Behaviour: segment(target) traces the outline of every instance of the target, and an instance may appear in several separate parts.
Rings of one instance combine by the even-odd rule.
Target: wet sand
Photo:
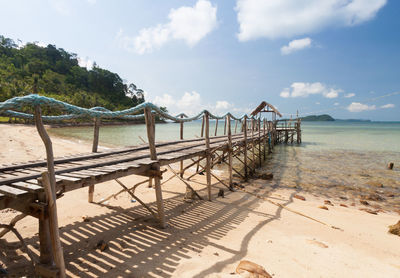
[[[213,178],[213,202],[197,201],[186,203],[182,201],[186,186],[175,178],[162,186],[169,227],[161,230],[149,214],[126,193],[112,199],[105,205],[87,203],[87,188],[67,193],[57,202],[61,235],[68,276],[77,277],[242,277],[234,272],[240,261],[245,259],[261,265],[274,277],[400,277],[399,237],[388,233],[388,226],[397,223],[400,217],[393,209],[399,197],[396,187],[390,180],[398,181],[398,168],[387,174],[384,169],[372,173],[364,158],[348,154],[357,164],[358,172],[331,163],[333,159],[322,152],[310,156],[297,153],[301,148],[290,147],[276,148],[271,160],[267,161],[264,172],[273,172],[274,176],[272,180],[253,179],[246,183],[237,182],[249,191],[320,221],[315,221],[241,191],[231,192],[225,191],[225,198],[216,198],[219,189],[226,189]],[[0,155],[0,164],[44,158],[44,148],[33,127],[1,125],[0,139],[4,144]],[[13,235],[9,233],[0,242],[0,264],[16,277],[32,274],[29,262]],[[361,204],[357,196],[359,189],[350,189],[348,175],[352,176],[355,184],[378,179],[385,187],[370,186],[371,190],[384,190],[385,201],[373,201],[367,206]],[[82,152],[90,152],[91,147],[88,143],[52,137],[56,156]],[[38,247],[37,220],[29,216],[15,226],[24,237],[29,247],[36,253]],[[96,186],[95,202],[120,190],[116,182],[107,182]],[[138,188],[137,195],[154,207],[154,190],[145,185]],[[198,176],[191,185],[206,197],[205,176]],[[0,223],[7,223],[17,213],[4,210],[0,212]],[[376,204],[382,205],[382,209],[375,215],[358,209],[369,208]],[[103,252],[94,248],[100,239],[106,241],[110,247]],[[144,178],[133,176],[120,179],[131,186]],[[305,196],[305,201],[294,198],[295,194]],[[394,191],[395,197],[387,197],[388,191]],[[319,209],[320,205],[326,205],[329,210]],[[90,222],[83,221],[83,216],[89,216]],[[323,203],[329,198],[333,206]],[[168,172],[164,176],[165,181],[172,173]],[[363,189],[369,186],[360,185]]]

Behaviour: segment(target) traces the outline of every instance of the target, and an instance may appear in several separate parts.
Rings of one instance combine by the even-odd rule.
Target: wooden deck
[[[142,145],[96,153],[79,154],[55,159],[56,189],[58,194],[63,193],[84,187],[131,175],[152,176],[158,174],[152,171],[154,163],[162,166],[196,157],[206,157],[206,149],[203,138],[198,139],[184,140],[156,144],[157,154],[157,161],[151,160],[148,145]],[[47,164],[45,160],[16,164],[0,166],[0,210],[9,207],[30,215],[37,216],[32,207],[32,203],[37,203],[39,199],[39,194],[44,192],[44,188],[41,186],[40,179],[42,172],[47,171]],[[210,149],[224,151],[228,150],[227,136],[210,137]],[[245,146],[244,133],[232,135],[232,143],[234,147]],[[260,132],[255,132],[247,137],[248,142],[258,142],[264,139],[264,134]]]

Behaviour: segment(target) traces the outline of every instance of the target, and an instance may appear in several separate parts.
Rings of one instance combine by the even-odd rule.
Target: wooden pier
[[[94,185],[113,180],[142,205],[158,220],[161,228],[165,228],[168,221],[165,216],[162,194],[161,182],[165,167],[169,168],[174,175],[184,183],[189,193],[185,195],[212,201],[211,186],[211,176],[216,179],[229,190],[234,190],[232,178],[234,174],[246,180],[250,177],[272,151],[276,143],[293,143],[296,135],[296,142],[301,144],[301,123],[299,119],[280,121],[275,118],[282,115],[271,105],[263,101],[249,116],[234,120],[229,113],[223,118],[224,135],[217,136],[218,117],[215,121],[215,130],[211,133],[211,114],[205,110],[202,116],[201,138],[183,139],[184,121],[180,125],[180,140],[171,142],[155,143],[155,116],[150,107],[143,108],[147,131],[148,144],[98,152],[99,130],[101,123],[100,117],[94,120],[94,135],[92,153],[81,154],[65,157],[54,158],[51,141],[43,125],[40,106],[36,105],[34,118],[37,129],[44,143],[47,156],[46,160],[0,166],[0,209],[11,208],[21,213],[0,231],[0,238],[9,231],[16,232],[14,226],[17,221],[28,215],[37,218],[39,223],[40,259],[34,262],[36,273],[45,277],[65,277],[65,269],[62,249],[58,232],[58,225],[56,199],[68,192],[79,188],[88,187],[88,201],[93,202]],[[150,208],[135,193],[135,189],[144,182],[128,186],[117,179],[130,175],[146,176],[155,189],[157,212]],[[202,196],[191,187],[189,181],[192,175],[206,173],[207,189],[207,196]],[[228,168],[228,180],[221,180],[210,169],[218,163],[225,163]],[[198,166],[195,174],[185,176],[186,171],[193,166]],[[177,162],[181,163],[179,171],[172,169],[170,165]],[[233,166],[234,158],[242,167],[238,168]],[[271,113],[270,119],[263,113]],[[179,116],[184,120],[184,115]]]

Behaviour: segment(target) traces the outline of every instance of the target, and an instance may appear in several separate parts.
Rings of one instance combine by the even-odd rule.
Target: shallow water
[[[274,179],[268,183],[273,186],[295,187],[299,189],[325,195],[330,198],[346,197],[357,202],[362,195],[377,193],[387,200],[378,204],[386,208],[400,208],[400,123],[360,122],[302,122],[302,145],[277,145],[260,171],[274,173]],[[145,125],[131,125],[127,126],[102,126],[100,130],[100,144],[121,146],[132,145],[142,143],[141,137],[147,141]],[[50,133],[60,136],[77,138],[85,140],[92,140],[93,129],[88,127],[51,128]],[[174,123],[156,124],[156,141],[163,141],[175,140],[179,139],[179,124]],[[193,122],[184,124],[184,139],[193,138],[200,136],[201,122]],[[394,171],[387,170],[386,165],[390,162],[394,162],[395,166]],[[223,134],[224,125],[220,121],[217,134]],[[211,122],[210,132],[213,136],[215,123]],[[233,130],[236,124],[232,123]]]

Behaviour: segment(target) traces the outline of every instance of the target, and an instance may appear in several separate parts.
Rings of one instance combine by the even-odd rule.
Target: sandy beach
[[[183,202],[185,185],[176,178],[162,185],[169,228],[159,229],[152,216],[128,195],[124,193],[102,205],[87,202],[87,188],[69,192],[57,201],[60,230],[68,276],[75,277],[245,277],[235,273],[235,269],[241,260],[248,260],[264,267],[268,273],[275,277],[400,277],[400,237],[388,233],[388,226],[400,221],[400,214],[394,210],[382,209],[375,215],[359,209],[371,207],[360,204],[360,200],[335,196],[328,199],[333,205],[325,204],[326,196],[304,192],[294,186],[287,186],[291,181],[280,180],[279,173],[274,173],[275,184],[258,178],[245,183],[236,181],[252,194],[241,191],[230,192],[213,178],[214,201],[210,202],[197,200],[192,203]],[[2,143],[0,163],[5,164],[46,158],[44,147],[33,126],[1,124],[0,139]],[[15,236],[9,233],[0,242],[0,266],[7,269],[10,277],[31,276],[32,271],[29,259],[20,247]],[[76,153],[89,153],[91,149],[90,143],[59,138],[52,136],[55,157]],[[38,255],[38,222],[32,217],[26,217],[15,226],[22,235],[31,250]],[[118,191],[122,188],[115,182],[107,182],[95,186],[95,203]],[[137,195],[153,207],[155,199],[154,189],[143,186],[137,188]],[[201,195],[206,196],[205,176],[197,176],[191,184]],[[2,210],[0,214],[0,223],[8,223],[17,213],[11,210]],[[145,178],[131,175],[120,180],[129,186]],[[108,243],[108,248],[102,252],[95,247],[101,239]],[[225,189],[225,198],[217,198],[218,189]],[[171,172],[165,172],[164,180],[171,176]],[[272,202],[281,204],[292,211],[273,204]],[[295,195],[302,195],[306,201],[298,199]],[[217,171],[218,176],[225,177],[223,172]],[[329,210],[319,208],[325,205]]]

